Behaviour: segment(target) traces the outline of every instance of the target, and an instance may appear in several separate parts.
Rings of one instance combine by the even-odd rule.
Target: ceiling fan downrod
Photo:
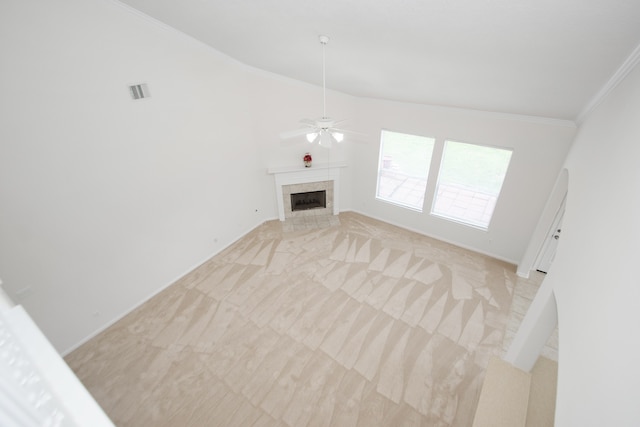
[[[323,118],[325,119],[327,118],[326,111],[326,69],[325,62],[326,64],[325,53],[325,47],[329,41],[329,37],[325,35],[320,35],[319,40],[322,45],[322,51],[323,55],[322,60],[322,66],[323,88]]]

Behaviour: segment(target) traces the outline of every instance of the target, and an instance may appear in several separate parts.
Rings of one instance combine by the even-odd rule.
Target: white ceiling
[[[322,50],[317,35],[326,34],[332,39],[327,46],[327,88],[358,96],[574,120],[640,43],[640,0],[274,0],[120,0],[126,4],[193,37],[250,66],[314,84],[322,84]]]

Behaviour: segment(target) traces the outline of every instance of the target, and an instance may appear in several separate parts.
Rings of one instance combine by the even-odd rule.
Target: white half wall
[[[558,323],[557,314],[557,306],[551,282],[543,281],[535,296],[522,321],[518,331],[511,344],[507,352],[504,356],[504,360],[523,371],[528,372],[532,370],[542,351],[556,327]]]

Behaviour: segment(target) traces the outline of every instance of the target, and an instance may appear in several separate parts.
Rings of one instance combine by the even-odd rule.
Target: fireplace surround
[[[333,179],[332,180],[318,181],[305,183],[291,184],[282,186],[282,193],[284,213],[285,219],[308,216],[329,215],[333,215],[334,199],[335,192]],[[295,210],[292,204],[292,194],[320,192],[325,191],[325,206],[321,208],[302,210]]]
[[[281,222],[289,218],[304,216],[327,215],[337,215],[339,211],[340,169],[346,167],[345,163],[315,164],[311,168],[297,167],[274,167],[267,169],[268,173],[274,175],[278,215]],[[326,191],[326,207],[296,211],[292,211],[291,200],[291,194],[317,191]]]

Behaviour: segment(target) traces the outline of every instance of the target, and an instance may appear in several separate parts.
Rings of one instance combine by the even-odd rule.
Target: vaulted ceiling
[[[124,3],[201,41],[247,65],[314,84],[322,84],[322,49],[317,37],[324,33],[331,38],[326,50],[328,88],[357,96],[564,119],[575,120],[640,44],[640,0],[383,0],[120,0]]]

